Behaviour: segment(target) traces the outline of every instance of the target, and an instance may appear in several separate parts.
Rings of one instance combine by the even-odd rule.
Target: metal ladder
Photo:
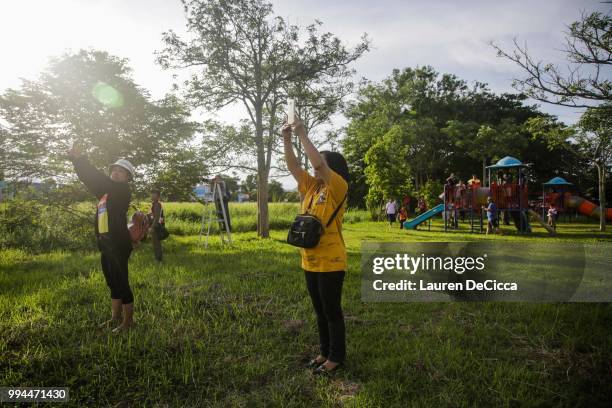
[[[201,227],[199,237],[200,242],[205,229],[206,230],[205,249],[207,249],[211,230],[213,223],[222,223],[222,229],[219,225],[219,231],[222,245],[228,244],[230,247],[232,244],[231,232],[229,226],[228,217],[223,200],[224,200],[220,183],[214,181],[213,184],[212,205],[206,218],[206,209],[203,210]],[[217,205],[219,206],[222,217],[220,219],[217,210]]]

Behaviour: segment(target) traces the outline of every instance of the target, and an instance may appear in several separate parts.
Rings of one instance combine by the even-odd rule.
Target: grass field
[[[95,252],[50,252],[36,255],[17,249],[0,251],[0,386],[69,386],[72,406],[387,406],[608,406],[612,396],[612,307],[608,304],[451,303],[362,303],[360,293],[360,245],[363,240],[398,241],[533,240],[598,242],[612,240],[612,235],[596,233],[597,224],[561,224],[559,237],[551,238],[539,227],[529,236],[520,236],[507,229],[502,237],[439,232],[440,223],[435,221],[431,231],[400,231],[366,219],[366,213],[355,212],[344,226],[350,261],[343,301],[347,325],[348,355],[346,369],[332,380],[316,379],[301,365],[317,353],[314,316],[299,267],[298,251],[284,243],[285,226],[274,229],[270,240],[260,240],[252,231],[234,233],[235,247],[222,249],[216,239],[206,251],[198,243],[199,219],[187,219],[201,210],[187,211],[181,219],[169,203],[169,228],[176,233],[165,243],[166,259],[162,266],[155,263],[148,243],[134,253],[130,262],[131,281],[136,300],[137,326],[130,334],[117,336],[95,327],[109,315],[108,296]],[[272,206],[272,217],[291,220],[295,205]],[[251,222],[247,213],[235,216],[235,225]]]

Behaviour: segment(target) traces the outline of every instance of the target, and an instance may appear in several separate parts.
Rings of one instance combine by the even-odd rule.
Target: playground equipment
[[[487,204],[487,198],[491,197],[498,210],[498,216],[502,215],[507,225],[511,217],[518,231],[525,233],[532,232],[529,221],[528,192],[524,170],[528,166],[514,157],[506,156],[495,164],[487,167],[486,187],[481,187],[477,185],[468,186],[461,184],[456,185],[446,184],[442,198],[445,206],[444,217],[444,227],[446,232],[449,228],[457,228],[459,217],[463,218],[467,215],[469,219],[471,232],[482,231],[483,227],[484,208]],[[495,170],[499,171],[496,176],[492,174]]]
[[[565,213],[568,207],[565,205],[565,201],[566,196],[571,195],[569,190],[573,184],[568,182],[561,177],[555,177],[543,184],[542,191],[542,203],[541,205],[542,219],[545,219],[547,210],[553,204],[559,213]]]
[[[530,209],[527,212],[529,216],[530,220],[537,223],[546,230],[552,235],[556,235],[556,233],[555,229],[543,221],[543,219],[534,211]]]
[[[552,235],[556,234],[554,230],[544,222],[546,209],[553,203],[560,212],[574,208],[577,212],[596,219],[600,216],[601,208],[595,204],[581,197],[571,194],[568,190],[572,184],[560,177],[555,177],[543,184],[542,201],[542,212],[541,216],[529,207],[527,182],[524,169],[530,166],[513,157],[506,156],[493,165],[487,167],[486,187],[475,184],[470,185],[447,183],[440,197],[443,203],[412,219],[404,222],[404,229],[414,229],[438,214],[443,214],[445,231],[457,228],[459,217],[463,220],[468,217],[471,232],[483,232],[483,221],[487,200],[490,196],[497,209],[498,217],[502,218],[506,225],[510,225],[510,219],[520,233],[531,233],[530,221],[538,224]],[[612,208],[606,208],[606,219],[612,221]]]
[[[403,225],[405,229],[416,229],[417,226],[426,221],[430,219],[436,215],[444,211],[444,204],[439,204],[433,208],[423,213],[411,220],[405,221]]]
[[[487,167],[487,179],[491,189],[490,194],[498,209],[498,215],[503,214],[505,223],[509,224],[508,216],[512,218],[516,227],[519,232],[526,233],[531,232],[531,227],[529,223],[528,210],[528,191],[524,169],[528,165],[515,158],[510,156],[506,156],[493,165]],[[497,176],[492,182],[491,171],[498,170]],[[513,177],[510,170],[516,170],[516,178]]]
[[[577,212],[595,219],[599,219],[601,210],[601,208],[595,204],[581,197],[573,195],[569,195],[565,200],[565,206],[568,208],[574,208]],[[606,208],[606,221],[612,221],[612,208]]]
[[[446,232],[450,228],[457,228],[459,218],[464,219],[468,217],[471,232],[483,232],[484,208],[487,204],[487,200],[490,196],[497,207],[498,215],[503,217],[508,225],[512,219],[518,231],[525,233],[531,232],[530,217],[542,225],[549,233],[554,234],[553,230],[544,225],[539,216],[535,217],[529,212],[528,201],[528,191],[524,169],[528,165],[523,163],[514,157],[506,156],[493,165],[487,167],[486,185],[474,184],[470,185],[447,183],[441,196],[443,203],[411,220],[404,222],[404,228],[412,229],[436,215],[442,213],[444,220],[444,228]],[[497,175],[492,173],[498,171]]]
[[[567,211],[567,209],[574,209],[579,213],[595,219],[599,219],[601,208],[595,204],[581,197],[572,194],[569,190],[573,184],[568,182],[563,177],[555,177],[543,184],[542,218],[545,218],[545,211],[552,204],[561,212]],[[612,208],[606,208],[606,218],[608,221],[612,220]]]

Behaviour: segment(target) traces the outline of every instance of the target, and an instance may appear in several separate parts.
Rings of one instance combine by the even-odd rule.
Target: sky
[[[295,24],[305,26],[317,19],[324,23],[323,29],[337,35],[349,46],[358,42],[364,32],[372,39],[372,50],[354,64],[358,76],[377,81],[385,78],[395,68],[431,65],[438,71],[452,73],[465,80],[485,82],[496,92],[512,92],[511,79],[522,76],[519,68],[509,61],[497,57],[489,42],[493,41],[507,49],[511,49],[513,39],[528,45],[530,52],[540,59],[564,66],[564,54],[560,51],[568,24],[579,19],[581,11],[610,11],[612,5],[597,0],[509,0],[502,2],[486,0],[394,0],[365,1],[361,0],[274,0],[274,11]],[[160,97],[170,90],[173,81],[173,71],[163,71],[154,61],[154,52],[162,48],[161,33],[169,29],[185,34],[183,9],[179,0],[2,0],[0,8],[0,92],[9,87],[19,87],[20,78],[34,79],[44,69],[49,57],[82,48],[103,49],[115,55],[129,59],[135,81],[150,91],[153,97]],[[581,110],[542,104],[542,110],[555,115],[568,124],[574,123],[580,116]],[[200,115],[232,123],[247,116],[240,106],[234,106],[217,113],[205,112]],[[333,126],[341,126],[346,122],[337,116]],[[291,182],[283,179],[283,184],[290,186]]]

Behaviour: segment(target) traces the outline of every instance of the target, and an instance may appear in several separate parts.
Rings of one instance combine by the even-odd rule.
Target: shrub
[[[55,249],[93,249],[95,242],[93,235],[93,223],[91,217],[78,210],[72,210],[66,207],[44,205],[36,201],[17,199],[5,203],[0,213],[0,248],[19,248],[26,249],[36,252],[47,251]]]

